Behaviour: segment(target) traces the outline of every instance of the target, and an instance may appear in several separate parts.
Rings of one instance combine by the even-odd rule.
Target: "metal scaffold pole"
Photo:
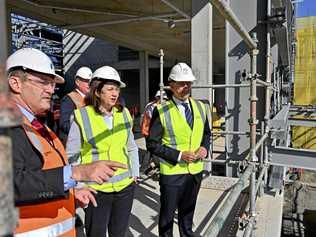
[[[222,207],[218,212],[206,230],[204,236],[210,237],[211,236],[217,236],[223,225],[230,211],[245,185],[246,180],[250,179],[249,189],[250,219],[246,230],[244,234],[249,235],[247,234],[254,235],[253,228],[255,226],[256,208],[256,171],[255,162],[257,162],[256,152],[263,143],[267,136],[266,132],[257,145],[256,141],[257,133],[256,131],[257,121],[256,111],[257,101],[258,100],[256,91],[257,89],[257,56],[259,52],[257,48],[257,39],[255,34],[251,37],[225,1],[219,0],[209,0],[219,11],[224,18],[228,21],[240,35],[248,46],[251,59],[251,71],[249,76],[250,84],[246,85],[250,87],[250,117],[249,121],[250,131],[250,151],[248,156],[250,161],[245,171],[237,183],[230,192],[229,196]],[[267,87],[269,85],[265,83],[260,83]]]
[[[251,65],[250,84],[251,82],[250,91],[250,117],[249,121],[250,131],[250,162],[256,162],[258,159],[256,155],[256,127],[258,122],[256,116],[256,112],[257,100],[258,100],[256,91],[257,89],[257,60],[258,50],[254,48],[251,52]],[[256,214],[256,193],[255,189],[256,183],[256,171],[257,170],[253,169],[250,178],[250,186],[249,190],[250,206],[250,220],[251,226],[255,220]],[[253,41],[257,42],[256,35],[254,32],[253,37]],[[252,227],[249,232],[252,233]]]
[[[11,147],[11,140],[8,134],[8,128],[11,126],[17,125],[17,116],[13,109],[10,105],[7,85],[7,81],[5,79],[5,60],[7,56],[7,28],[6,21],[7,23],[6,5],[6,1],[0,1],[0,25],[1,39],[0,71],[0,152],[0,178],[1,182],[0,189],[0,236],[8,236],[12,235],[17,223],[17,213],[14,207],[13,184],[13,173]]]
[[[266,82],[270,84],[271,84],[271,73],[272,65],[271,44],[270,25],[268,21],[267,28],[267,46],[266,44],[267,49],[266,62]],[[265,110],[264,123],[265,133],[269,133],[270,125],[270,120],[271,100],[271,94],[270,87],[267,87],[265,93]],[[264,145],[264,150],[263,154],[264,158],[261,162],[265,164],[267,163],[268,159],[268,147],[265,142]],[[271,0],[267,0],[267,19],[269,19],[271,15]],[[265,183],[266,185],[268,177],[267,168],[266,171],[264,175]]]
[[[160,89],[160,95],[163,95],[164,85],[163,79],[163,75],[164,59],[163,61],[164,54],[163,49],[160,49],[159,55],[160,57],[160,85],[159,83]],[[163,103],[163,96],[160,96],[160,102]]]

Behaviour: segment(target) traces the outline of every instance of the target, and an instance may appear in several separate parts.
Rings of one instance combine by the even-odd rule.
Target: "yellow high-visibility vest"
[[[75,111],[75,118],[80,128],[83,141],[81,148],[81,163],[84,164],[99,160],[110,160],[119,162],[125,164],[129,167],[131,167],[128,157],[127,147],[128,133],[132,126],[132,119],[129,111],[125,108],[120,112],[114,106],[113,111],[113,127],[111,131],[106,124],[103,116],[95,112],[94,108],[91,106],[87,106]],[[100,185],[95,183],[87,183],[87,185],[97,190],[104,192],[116,192],[120,191],[132,183],[134,179],[131,179],[131,169],[128,170],[119,168],[115,172],[114,176],[107,182]]]
[[[171,147],[180,151],[191,151],[196,152],[200,146],[203,137],[205,120],[206,120],[206,110],[205,106],[202,102],[196,101],[191,98],[189,98],[193,114],[193,128],[191,129],[186,120],[184,116],[182,115],[173,101],[167,101],[165,104],[159,105],[157,107],[162,125],[164,129],[162,139],[162,144]],[[199,160],[189,164],[183,161],[181,161],[175,166],[171,164],[166,161],[161,159],[160,164],[160,173],[166,175],[185,174],[189,173],[194,174],[201,172],[203,169],[203,162]]]

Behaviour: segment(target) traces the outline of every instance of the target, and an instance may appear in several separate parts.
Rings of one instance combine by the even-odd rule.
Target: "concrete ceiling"
[[[8,10],[37,20],[92,36],[120,45],[137,50],[146,50],[151,54],[157,56],[159,49],[163,49],[167,59],[190,62],[191,58],[191,25],[190,21],[191,13],[191,0],[171,0],[167,1],[161,0],[116,0],[112,1],[106,0],[7,0]],[[213,25],[214,31],[213,35],[214,39],[214,63],[221,64],[224,60],[224,21],[214,8]],[[168,21],[175,21],[176,25],[173,29],[168,27]],[[169,5],[170,2],[176,9]]]

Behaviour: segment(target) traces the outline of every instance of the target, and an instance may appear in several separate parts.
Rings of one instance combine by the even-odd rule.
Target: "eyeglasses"
[[[42,89],[55,89],[56,83],[56,82],[48,78],[45,80],[39,80],[31,79],[27,77],[27,80],[31,82],[33,85]],[[34,78],[35,76],[29,73],[28,74],[33,76]]]

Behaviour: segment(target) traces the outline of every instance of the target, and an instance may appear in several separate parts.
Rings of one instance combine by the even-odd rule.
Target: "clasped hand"
[[[183,151],[181,155],[181,160],[182,160],[188,163],[191,163],[195,161],[200,159],[204,159],[207,155],[207,150],[203,147],[199,147],[195,152],[191,151]]]

